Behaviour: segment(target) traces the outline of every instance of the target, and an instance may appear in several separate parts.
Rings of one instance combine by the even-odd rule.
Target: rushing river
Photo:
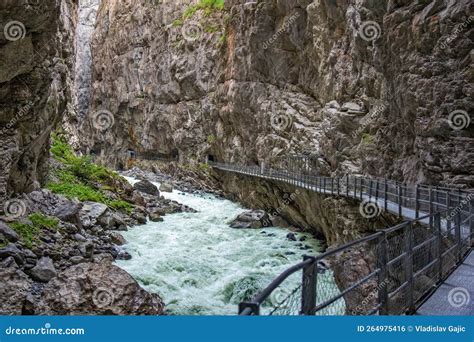
[[[286,237],[290,230],[279,228],[247,229],[231,229],[228,223],[245,210],[236,203],[209,195],[195,195],[176,191],[161,194],[166,198],[171,199],[198,210],[198,213],[179,213],[164,216],[164,222],[152,222],[132,228],[123,234],[127,241],[125,248],[132,255],[132,259],[127,261],[117,261],[117,265],[129,272],[144,288],[151,292],[158,293],[165,302],[168,314],[183,315],[223,315],[236,314],[238,303],[249,299],[265,287],[279,274],[287,268],[301,261],[303,254],[316,254],[320,248],[318,242],[308,234],[296,233],[298,240],[305,235],[306,241],[290,241]],[[301,273],[290,277],[271,301],[276,302],[297,287],[301,281]],[[132,184],[137,180],[127,178]]]

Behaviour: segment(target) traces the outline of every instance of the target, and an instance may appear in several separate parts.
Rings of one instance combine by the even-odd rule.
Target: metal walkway
[[[447,315],[457,315],[474,316],[474,252],[471,252],[464,261],[427,300],[417,311],[417,315],[436,315],[440,316]]]
[[[407,221],[339,247],[330,249],[326,252],[317,256],[308,256],[301,262],[281,274],[270,285],[251,300],[240,304],[239,311],[240,315],[277,314],[333,315],[414,314],[419,307],[445,280],[462,262],[464,258],[472,249],[472,240],[474,230],[473,213],[474,193],[453,188],[403,184],[395,181],[347,175],[340,177],[327,177],[315,175],[305,156],[288,158],[282,167],[247,166],[218,163],[209,163],[214,169],[281,182],[329,196],[340,196],[360,201],[360,214],[369,219],[374,218],[383,210],[397,215]],[[288,293],[275,295],[287,278],[301,271],[302,280],[299,286]],[[472,280],[469,288],[474,288]]]

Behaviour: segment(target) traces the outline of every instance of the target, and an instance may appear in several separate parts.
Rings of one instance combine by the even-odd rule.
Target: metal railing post
[[[377,178],[375,192],[375,197],[378,204],[379,194],[379,181]]]
[[[337,177],[337,196],[340,197],[340,177]]]
[[[447,232],[449,237],[452,237],[451,224],[451,220],[450,205],[451,205],[450,200],[450,193],[448,190],[446,193],[446,212],[447,222],[446,226]]]
[[[360,181],[360,199],[362,202],[363,198],[363,188],[364,180],[361,176]]]
[[[431,185],[429,188],[429,216],[430,214],[429,223],[430,227],[432,227],[433,223],[433,193]]]
[[[398,185],[398,204],[399,208],[398,209],[398,213],[399,217],[402,217],[402,190],[401,185]]]
[[[388,205],[388,183],[386,177],[384,180],[384,207],[385,211],[387,211]]]
[[[470,229],[469,230],[470,236],[468,241],[473,248],[474,246],[474,209],[473,200],[471,195],[470,193],[467,197],[467,198],[469,201],[469,208],[470,206],[469,213],[470,217],[469,219],[469,223]]]
[[[349,197],[349,174],[346,174],[346,197]]]
[[[438,270],[438,277],[439,281],[441,281],[443,277],[443,267],[442,263],[443,247],[442,249],[443,244],[443,240],[441,224],[441,215],[439,212],[434,215],[434,226],[436,231],[437,237],[437,248]]]
[[[405,261],[405,278],[408,283],[408,303],[407,312],[410,314],[414,313],[415,310],[414,305],[414,290],[413,267],[413,249],[414,243],[413,238],[413,229],[412,222],[408,222],[404,228],[404,234],[405,254],[406,252]]]
[[[417,220],[419,217],[420,206],[419,199],[420,201],[419,194],[419,184],[416,184],[415,195],[415,216]]]
[[[248,312],[252,315],[260,315],[260,308],[258,304],[257,303],[249,302],[243,302],[239,303],[238,313],[239,315],[241,314],[245,311],[250,311]]]
[[[386,233],[384,230],[383,233],[380,237],[378,242],[377,261],[377,265],[380,270],[378,274],[378,299],[380,307],[379,312],[380,315],[388,315],[388,291],[387,274],[388,276],[387,267],[387,254],[388,250],[387,245]]]
[[[372,187],[373,183],[372,179],[370,179],[369,184],[369,200],[371,200],[372,196]]]
[[[354,194],[353,198],[357,198],[357,178],[355,177],[353,177],[354,185]]]
[[[460,211],[456,214],[455,219],[455,236],[457,248],[457,263],[460,263],[462,259],[462,247],[461,228],[461,211]]]
[[[302,287],[302,293],[301,314],[306,315],[314,315],[315,313],[316,302],[317,282],[317,264],[314,257],[304,256],[303,259],[304,261],[310,259],[314,261],[303,268]]]

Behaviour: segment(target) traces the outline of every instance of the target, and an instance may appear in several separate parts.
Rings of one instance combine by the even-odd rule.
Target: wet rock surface
[[[268,215],[265,211],[261,210],[251,210],[239,215],[237,218],[230,223],[230,228],[236,228],[240,229],[245,228],[253,228],[253,229],[265,227],[267,224],[268,226],[269,219]]]
[[[150,181],[146,180],[141,180],[133,185],[134,189],[143,193],[146,194],[154,196],[159,196],[160,194],[159,189],[153,184]]]

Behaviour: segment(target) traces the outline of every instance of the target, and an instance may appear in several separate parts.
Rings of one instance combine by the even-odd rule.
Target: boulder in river
[[[155,185],[150,182],[146,180],[142,180],[134,184],[133,189],[134,187],[134,189],[149,195],[158,196],[160,195],[160,193],[158,189]]]
[[[268,215],[265,211],[261,210],[251,210],[243,213],[237,216],[237,218],[230,223],[230,228],[245,229],[250,229],[248,228],[256,229],[261,228],[268,225],[269,219]]]
[[[60,273],[44,287],[42,296],[34,311],[36,315],[68,315],[72,314],[79,315],[159,315],[163,313],[164,304],[158,295],[148,293],[125,271],[105,260],[97,263],[84,263],[71,267]]]
[[[170,183],[163,182],[160,186],[159,191],[163,192],[167,192],[171,193],[173,190],[173,185]]]

